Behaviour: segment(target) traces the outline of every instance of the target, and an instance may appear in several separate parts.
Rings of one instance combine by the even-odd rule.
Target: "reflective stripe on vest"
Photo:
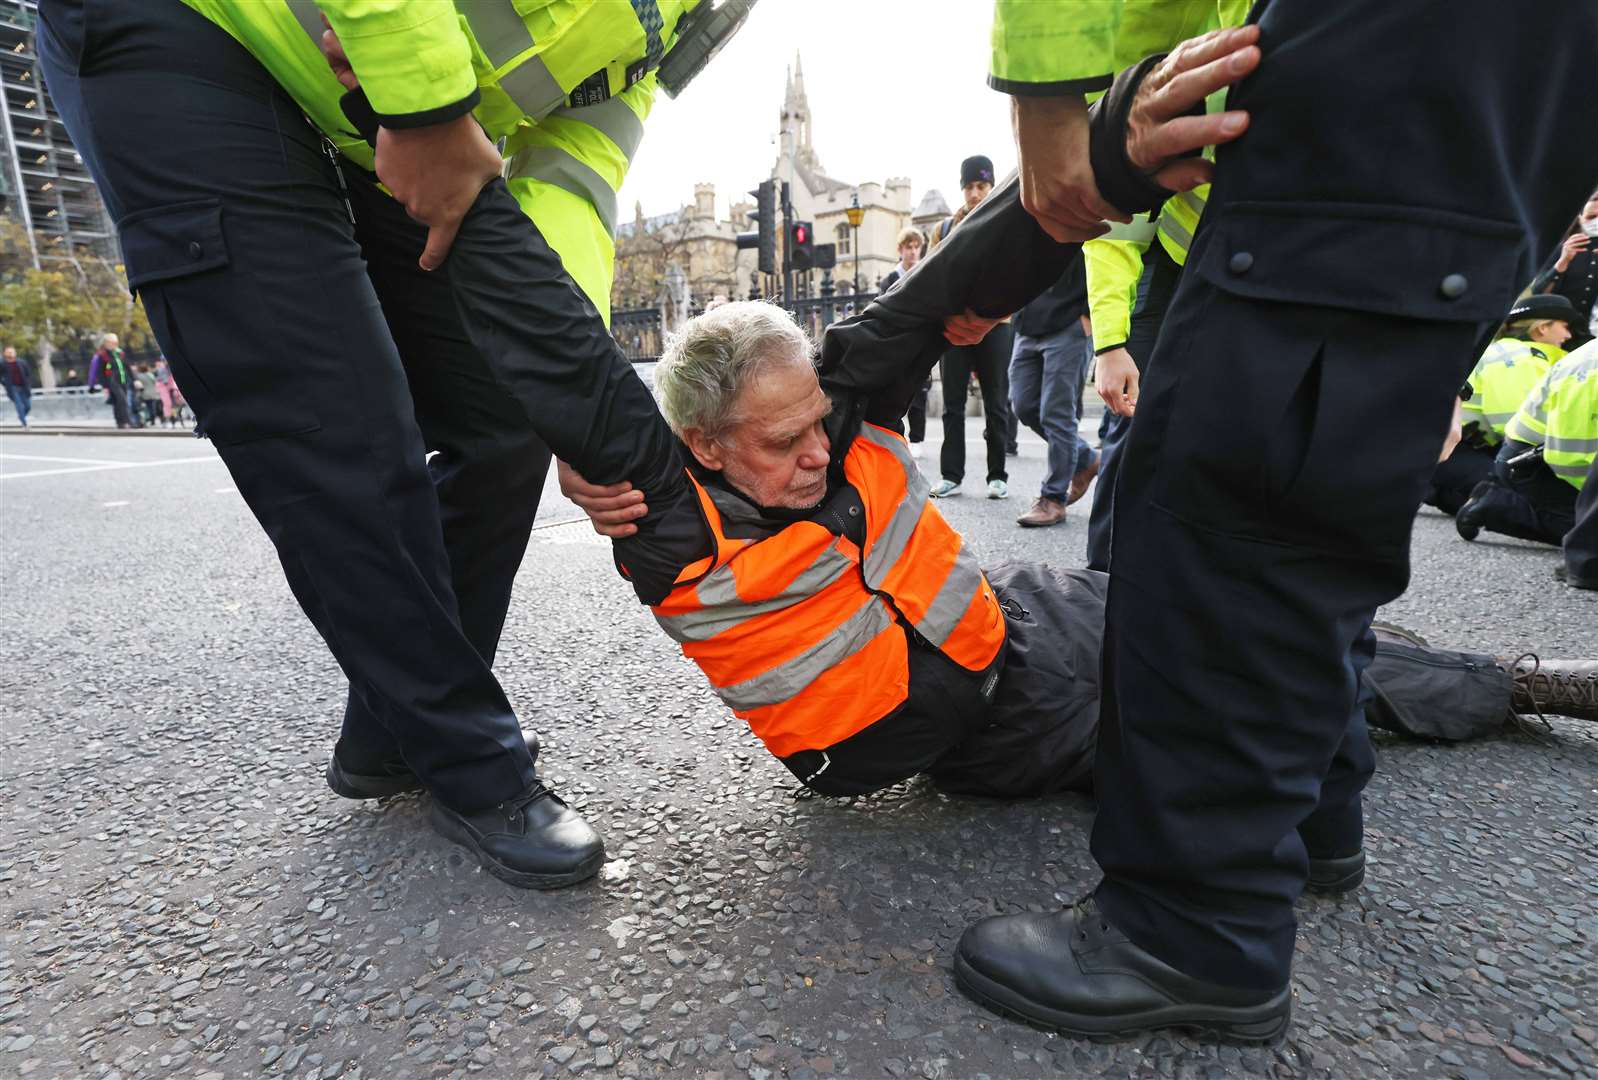
[[[876,722],[904,702],[909,687],[908,634],[896,624],[895,614],[950,659],[971,671],[991,666],[1005,640],[1004,618],[988,584],[961,539],[929,501],[926,481],[918,472],[902,438],[866,424],[844,457],[845,479],[860,496],[866,519],[865,543],[859,547],[814,521],[798,521],[761,540],[738,540],[725,535],[718,496],[693,480],[715,547],[714,568],[700,581],[679,585],[652,613],[704,673],[719,697],[745,720],[773,753],[784,757],[802,750],[824,750]]]
[[[718,696],[735,711],[747,711],[780,704],[795,697],[844,659],[858,652],[869,642],[892,625],[893,619],[886,606],[874,596],[863,594],[861,606],[847,619],[819,642],[795,657],[749,680],[717,689]]]
[[[1162,245],[1178,265],[1183,265],[1207,200],[1208,185],[1202,185],[1200,189],[1176,193],[1168,199],[1159,216],[1157,224]]]
[[[523,18],[507,0],[472,0],[456,6],[465,16],[473,36],[491,65],[497,69],[504,66],[521,54],[533,48],[535,44]]]
[[[1545,347],[1517,338],[1503,338],[1493,342],[1483,353],[1468,377],[1473,395],[1465,407],[1467,413],[1474,413],[1489,442],[1496,442],[1519,411],[1536,396],[1537,389],[1552,366]]]
[[[904,468],[908,479],[905,497],[895,509],[883,533],[868,544],[863,566],[866,585],[875,590],[883,588],[891,571],[898,565],[910,540],[928,509],[929,487],[927,480],[917,467],[904,439],[867,423],[862,426],[859,438],[864,438],[894,454]],[[961,541],[949,572],[919,618],[906,610],[917,632],[935,646],[943,647],[977,597],[987,586],[975,558]]]
[[[528,145],[517,151],[512,157],[506,175],[512,179],[524,178],[541,181],[563,189],[591,203],[607,233],[614,237],[617,221],[617,193],[598,172],[563,149],[545,145]]]
[[[324,27],[320,10],[314,0],[286,0],[287,6],[301,26],[320,49]]]
[[[534,42],[521,16],[509,0],[473,0],[460,6],[479,48],[497,70],[534,47]],[[544,117],[563,103],[567,96],[541,57],[531,55],[497,78],[496,84],[527,117],[535,120]],[[323,30],[320,11],[314,0],[285,0],[297,20],[319,49]]]
[[[1546,439],[1544,445],[1548,451],[1578,454],[1591,454],[1598,453],[1598,438],[1569,438],[1550,434]]]
[[[473,37],[496,72],[534,48],[535,43],[522,17],[509,0],[473,0],[457,5],[465,16]],[[539,119],[565,102],[566,94],[540,56],[529,56],[495,79],[496,84],[528,118]]]
[[[706,576],[694,588],[701,610],[674,616],[657,615],[657,621],[669,636],[680,644],[693,641],[705,641],[749,618],[782,610],[830,585],[855,565],[854,560],[835,548],[828,548],[784,590],[768,600],[739,605],[735,575],[729,567],[722,566]]]

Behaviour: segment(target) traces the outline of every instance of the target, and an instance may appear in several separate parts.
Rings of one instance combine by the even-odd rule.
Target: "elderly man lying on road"
[[[806,786],[824,795],[869,793],[924,771],[944,790],[999,797],[1090,789],[1099,710],[1099,650],[1107,575],[1012,562],[985,572],[933,503],[896,422],[937,358],[942,311],[1002,312],[1013,297],[948,294],[951,281],[968,280],[958,261],[996,242],[1024,266],[1035,225],[1020,209],[1013,181],[973,216],[979,227],[959,234],[863,316],[829,329],[819,377],[809,340],[780,307],[759,302],[730,303],[689,321],[671,340],[654,376],[664,414],[685,447],[703,525],[696,541],[671,555],[681,569],[674,590],[651,608],[661,627],[703,671],[715,692]],[[1408,632],[1377,626],[1366,676],[1368,722],[1421,737],[1459,739],[1493,730],[1518,713],[1556,712],[1598,720],[1598,663],[1513,660],[1433,649]],[[561,485],[607,535],[626,535],[643,497],[620,486],[596,487],[564,467]],[[1312,885],[1346,887],[1363,874],[1363,855],[1312,851]],[[1014,271],[1016,290],[1047,286],[1055,270]],[[1047,239],[1032,251],[1047,264]]]

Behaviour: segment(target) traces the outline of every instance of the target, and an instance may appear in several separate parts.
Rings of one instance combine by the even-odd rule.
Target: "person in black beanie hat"
[[[932,497],[944,497],[958,492],[965,470],[965,406],[971,375],[976,376],[982,396],[985,423],[984,438],[987,449],[987,497],[999,500],[1008,496],[1005,456],[1013,416],[1009,401],[1008,365],[1014,338],[1008,320],[998,325],[977,344],[950,348],[939,363],[943,394],[943,420],[944,438],[940,455],[940,480],[932,487]],[[962,219],[984,201],[994,186],[994,168],[988,156],[976,155],[962,160],[960,174],[964,203],[956,213],[938,224],[932,231],[931,243],[934,248]]]

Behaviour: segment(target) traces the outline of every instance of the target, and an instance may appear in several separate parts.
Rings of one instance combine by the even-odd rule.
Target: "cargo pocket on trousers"
[[[196,431],[223,446],[318,430],[321,425],[307,392],[276,344],[279,336],[258,281],[232,263],[223,226],[220,200],[207,199],[156,208],[131,215],[119,224],[131,290],[142,298],[153,330],[198,421]]]

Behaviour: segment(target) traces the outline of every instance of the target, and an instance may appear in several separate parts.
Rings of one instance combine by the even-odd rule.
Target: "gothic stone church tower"
[[[860,252],[860,279],[862,291],[875,292],[876,282],[898,262],[894,242],[899,229],[911,223],[910,179],[892,176],[884,184],[873,181],[857,184],[828,176],[814,147],[812,121],[800,56],[796,55],[793,66],[788,69],[784,100],[779,114],[778,155],[771,172],[772,178],[789,183],[796,219],[814,222],[816,242],[836,244],[838,264],[834,273],[842,291],[848,291],[855,274],[854,232],[847,223],[846,211],[856,195],[866,212],[858,233]]]

